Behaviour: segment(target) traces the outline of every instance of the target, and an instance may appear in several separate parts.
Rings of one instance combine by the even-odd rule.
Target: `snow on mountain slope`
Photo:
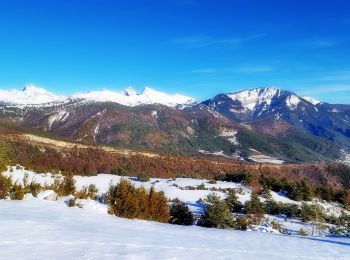
[[[60,201],[55,202],[39,200],[32,200],[28,201],[0,201],[0,234],[0,259],[200,259],[319,259],[350,259],[349,250],[350,243],[346,239],[324,238],[310,238],[270,234],[259,232],[251,232],[228,230],[211,229],[192,226],[188,227],[137,220],[130,220],[108,215],[101,211],[91,208],[70,208]]]
[[[137,95],[136,89],[135,91],[132,87],[128,87],[126,88],[122,91],[123,96],[124,95],[127,96],[133,96]]]
[[[250,110],[252,110],[259,105],[265,102],[268,105],[270,105],[273,98],[280,95],[281,90],[277,88],[256,88],[258,89],[247,90],[240,92],[231,94],[227,94],[227,96],[231,98],[232,100],[236,100],[241,102],[242,106]]]
[[[320,103],[321,102],[316,99],[312,97],[302,97],[303,99],[309,102],[314,105],[316,105]]]
[[[291,109],[293,110],[301,101],[300,98],[295,95],[290,95],[292,96],[287,97],[286,102],[287,106]]]
[[[22,91],[14,89],[8,90],[0,90],[0,102],[11,104],[20,105],[29,105],[49,103],[56,102],[61,102],[66,100],[66,97],[62,96],[59,96],[49,92],[42,88],[35,87],[34,85],[29,84],[24,87]]]
[[[248,111],[254,112],[258,111],[259,115],[268,110],[272,106],[272,102],[275,101],[281,97],[285,99],[285,103],[289,109],[294,110],[302,100],[298,96],[290,92],[284,91],[277,88],[255,88],[257,89],[247,90],[231,94],[226,95],[234,101],[239,101],[243,108],[244,108]]]
[[[69,101],[69,99],[82,99],[99,102],[113,102],[128,106],[134,106],[150,104],[162,104],[170,107],[185,106],[194,104],[195,100],[189,97],[177,94],[171,95],[162,92],[156,91],[148,87],[144,88],[142,92],[138,94],[133,88],[129,87],[120,92],[116,92],[108,90],[94,91],[83,93],[77,93],[68,98],[63,96],[59,96],[49,92],[42,88],[39,88],[32,85],[26,85],[24,89],[21,91],[13,89],[11,90],[0,90],[0,103],[15,105],[33,105],[57,102]]]
[[[296,125],[300,124],[301,120],[310,120],[310,118],[319,118],[320,110],[314,105],[308,101],[291,92],[275,88],[256,88],[258,89],[245,90],[240,92],[229,94],[220,94],[201,103],[208,106],[213,110],[235,121],[244,122],[253,122],[259,120],[271,118],[281,118],[292,125]]]
[[[189,97],[177,94],[171,95],[161,92],[156,91],[148,87],[144,88],[142,92],[138,94],[135,90],[130,87],[120,92],[116,92],[108,90],[94,91],[89,92],[85,93],[77,93],[70,98],[75,99],[84,99],[101,102],[107,102],[105,101],[113,102],[128,106],[135,106],[149,104],[160,104],[165,105],[171,107],[175,107],[181,105],[190,105],[196,102],[195,100]]]

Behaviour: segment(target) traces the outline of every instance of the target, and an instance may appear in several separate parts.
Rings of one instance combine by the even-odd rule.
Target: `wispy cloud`
[[[271,66],[263,66],[250,65],[246,66],[243,66],[232,69],[233,72],[242,73],[261,73],[274,71],[274,68]]]
[[[307,47],[314,48],[326,48],[331,47],[337,44],[337,41],[332,40],[320,39],[313,39],[311,40],[303,41],[302,44],[303,45]]]
[[[204,35],[195,35],[184,37],[182,37],[171,40],[171,43],[185,47],[190,48],[194,48],[207,47],[217,45],[223,45],[236,47],[245,42],[248,41],[261,38],[265,36],[265,34],[253,34],[255,35],[250,35],[245,37],[241,37],[219,38],[215,38],[210,36]]]
[[[327,94],[329,93],[333,95],[333,94],[338,93],[343,93],[348,94],[350,91],[350,83],[349,85],[345,84],[323,84],[325,85],[320,85],[313,87],[304,87],[300,89],[300,92],[302,92],[304,96],[305,95],[314,95],[317,93],[318,95],[323,94]]]
[[[323,102],[335,103],[344,104],[349,104],[350,92],[350,83],[349,85],[343,84],[336,84],[330,83],[332,84],[323,84],[311,85],[307,84],[305,85],[301,84],[296,88],[292,88],[291,90],[297,93],[301,96],[306,96],[313,97]]]
[[[350,81],[350,69],[346,69],[348,70],[342,70],[334,72],[324,75],[321,76],[317,79],[320,81]],[[349,90],[350,92],[350,89],[348,89]]]
[[[205,68],[203,69],[195,69],[191,71],[191,73],[206,74],[211,74],[216,72],[217,71],[211,68]]]

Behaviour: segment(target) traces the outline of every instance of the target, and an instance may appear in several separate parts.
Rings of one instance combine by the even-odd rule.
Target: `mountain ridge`
[[[113,102],[129,106],[133,106],[151,104],[161,104],[173,107],[177,105],[194,105],[199,102],[205,102],[208,100],[200,101],[196,101],[195,98],[180,94],[168,94],[165,92],[158,91],[146,86],[141,92],[137,92],[134,88],[130,86],[120,91],[116,91],[107,89],[95,90],[74,93],[69,96],[58,95],[48,91],[43,88],[35,86],[32,84],[26,84],[22,90],[14,89],[7,90],[3,89],[0,89],[0,102],[15,105],[25,105],[42,104],[56,102],[67,102],[73,99],[84,99],[99,102]],[[322,102],[312,97],[306,96],[301,96],[289,91],[287,91],[277,87],[261,87],[257,88],[246,89],[230,93],[220,93],[217,95],[238,96],[242,96],[245,94],[256,93],[254,94],[265,95],[264,100],[268,99],[266,95],[284,92],[292,93],[295,97],[300,98],[316,106],[316,105],[324,103],[329,104],[326,102]],[[126,102],[119,99],[124,97],[129,97],[144,96],[142,95],[149,96],[149,100],[137,100],[133,102]],[[175,99],[175,101],[171,100],[168,105],[166,100],[162,100],[163,97],[170,99]],[[120,96],[118,100],[112,97],[116,95]],[[291,105],[298,100],[291,100]],[[43,96],[48,98],[39,99]],[[34,98],[34,101],[27,100]],[[108,96],[110,94],[113,96]],[[157,100],[152,100],[154,98]]]
[[[69,98],[64,102],[41,104],[33,106],[0,104],[0,117],[26,127],[52,133],[81,143],[109,145],[117,148],[136,149],[176,154],[198,154],[202,151],[234,158],[248,158],[257,151],[268,156],[288,162],[316,161],[340,159],[342,151],[350,152],[350,105],[334,105],[326,103],[313,103],[291,92],[275,88],[260,88],[233,93],[219,94],[209,100],[181,105],[167,102],[153,102],[169,95],[146,88],[140,94],[130,87],[120,92],[104,91],[88,93],[94,97],[103,94],[100,98]],[[122,97],[122,104],[113,101],[113,96],[116,92],[117,97]],[[129,97],[134,102],[130,106]]]
[[[86,100],[98,102],[112,102],[128,106],[135,106],[151,104],[158,104],[165,105],[170,107],[185,106],[194,104],[196,102],[193,98],[178,94],[171,95],[166,93],[154,90],[149,87],[145,87],[142,92],[138,93],[131,87],[128,87],[121,91],[114,91],[105,89],[101,90],[76,93],[70,96],[58,96],[42,88],[36,87],[32,84],[28,84],[20,91],[15,89],[7,90],[0,90],[0,102],[11,105],[43,105],[48,103],[63,102],[68,102],[72,100]]]

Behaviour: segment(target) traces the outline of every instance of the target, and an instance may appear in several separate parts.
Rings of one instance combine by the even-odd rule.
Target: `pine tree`
[[[215,194],[209,194],[206,201],[208,202],[204,211],[204,214],[199,224],[205,227],[228,228],[233,227],[233,219],[229,206]]]
[[[152,186],[149,192],[148,203],[148,218],[149,220],[153,220],[161,222],[168,222],[169,216],[169,208],[167,204],[167,201],[163,193],[164,192],[156,192]]]
[[[138,204],[137,197],[140,199],[140,196],[134,196],[136,195],[136,191],[134,187],[131,183],[124,179],[123,179],[115,186],[110,186],[106,199],[107,203],[108,203],[110,212],[118,216],[128,218],[136,218],[139,214],[140,209]]]
[[[162,192],[156,192],[153,187],[148,191],[143,187],[137,188],[132,185],[128,180],[123,179],[116,185],[111,185],[108,192],[106,196],[106,202],[109,207],[109,213],[114,214],[119,217],[144,219],[157,221],[162,222],[168,222],[169,216],[169,208],[167,204],[167,200]]]
[[[257,193],[252,191],[250,201],[247,201],[245,205],[245,210],[247,214],[251,214],[259,216],[261,216],[266,213],[265,212],[264,206],[262,202],[260,200]]]
[[[225,199],[226,204],[229,206],[231,212],[240,212],[242,209],[242,205],[238,200],[238,198],[234,189],[230,189],[229,188],[228,193]]]
[[[22,200],[25,194],[25,191],[24,187],[16,182],[17,183],[14,183],[10,191],[10,198],[13,200]]]
[[[60,194],[66,196],[74,194],[76,190],[74,176],[73,178],[73,174],[69,174],[65,175],[61,184],[60,183],[59,192]]]
[[[186,204],[180,201],[175,201],[170,207],[170,216],[169,223],[173,224],[182,225],[193,225],[194,221],[193,215]]]
[[[0,199],[4,199],[8,196],[9,196],[11,188],[12,188],[12,181],[10,177],[7,177],[3,175],[0,172]]]
[[[271,192],[270,191],[268,187],[269,186],[263,185],[262,196],[266,199],[268,200],[272,198]]]

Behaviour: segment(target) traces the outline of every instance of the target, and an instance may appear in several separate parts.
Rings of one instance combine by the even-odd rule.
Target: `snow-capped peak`
[[[316,105],[320,103],[321,102],[316,99],[312,97],[303,97],[303,99],[309,102],[314,105]]]
[[[67,97],[56,95],[42,88],[37,87],[31,84],[27,84],[21,91],[15,89],[7,90],[0,90],[0,102],[11,104],[22,105],[31,105],[49,103],[56,102],[60,102],[64,101]]]
[[[71,96],[70,99],[82,99],[100,102],[113,102],[128,106],[135,106],[149,104],[159,104],[171,107],[179,107],[179,108],[194,104],[195,100],[189,97],[176,94],[175,95],[171,95],[154,90],[146,86],[141,93],[137,93],[131,86],[119,92],[108,90],[93,91],[81,93],[77,93]],[[0,103],[15,105],[36,105],[55,102],[64,102],[70,100],[66,97],[56,95],[42,88],[37,87],[31,84],[27,84],[21,91],[16,89],[8,90],[0,90]]]
[[[31,84],[26,84],[23,89],[23,92],[35,92],[35,91],[40,88],[38,88]],[[41,90],[45,90],[43,89],[41,88]]]
[[[175,95],[171,95],[161,92],[152,89],[148,87],[145,87],[142,92],[138,94],[134,89],[129,87],[120,92],[116,92],[108,90],[96,91],[85,93],[78,93],[72,96],[73,99],[83,99],[101,102],[113,102],[128,106],[136,106],[148,104],[160,104],[165,105],[170,107],[174,107],[193,104],[195,101],[194,99],[189,97],[176,94]]]
[[[147,86],[145,88],[144,86],[143,92],[142,90],[141,94],[146,94],[154,92],[158,92],[154,90]]]
[[[126,87],[128,88],[125,88],[122,92],[123,95],[128,96],[133,96],[137,95],[137,93],[135,89],[131,87]]]
[[[273,98],[280,95],[281,91],[280,89],[276,88],[257,88],[255,89],[247,90],[231,94],[227,94],[227,96],[233,100],[237,100],[241,103],[243,107],[247,108],[248,110],[252,110],[256,107],[264,102],[268,105],[270,105]]]

